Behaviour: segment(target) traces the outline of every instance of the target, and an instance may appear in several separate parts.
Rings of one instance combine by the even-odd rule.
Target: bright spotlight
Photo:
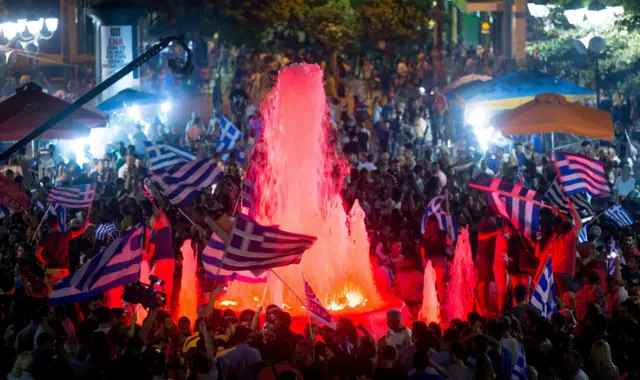
[[[167,101],[166,101],[161,104],[160,109],[163,114],[167,114],[170,110],[172,105],[171,106],[171,102]]]
[[[419,88],[420,94],[424,95],[426,91],[427,90],[423,87],[421,87]]]
[[[482,109],[478,107],[470,106],[467,110],[465,117],[465,122],[472,126],[475,135],[480,148],[483,151],[488,151],[489,146],[498,135],[497,131],[494,127],[489,125],[490,121],[490,115]]]
[[[136,122],[140,121],[141,119],[141,113],[140,106],[136,104],[133,104],[133,105],[126,107],[126,113],[129,118]]]

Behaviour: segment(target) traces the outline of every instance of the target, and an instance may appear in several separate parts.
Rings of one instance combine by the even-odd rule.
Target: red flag
[[[320,323],[329,327],[335,330],[337,325],[329,313],[324,307],[310,286],[303,274],[303,279],[305,291],[306,303],[307,309],[313,319]]]
[[[0,204],[11,208],[15,210],[28,210],[29,206],[29,202],[26,194],[23,188],[19,185],[12,181],[4,175],[0,174]]]

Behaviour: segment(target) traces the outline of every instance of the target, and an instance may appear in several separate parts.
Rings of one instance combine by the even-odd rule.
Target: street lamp
[[[606,47],[606,43],[603,37],[595,36],[593,33],[583,38],[574,40],[573,44],[575,49],[581,54],[586,56],[594,61],[595,65],[595,72],[596,98],[596,104],[598,109],[600,105],[600,87],[599,56]]]
[[[36,76],[39,76],[39,57],[40,41],[52,38],[58,27],[59,22],[58,18],[52,17],[45,18],[39,17],[32,17],[28,18],[21,18],[14,21],[7,21],[0,24],[0,35],[4,37],[6,43],[0,43],[5,47],[18,44],[25,47],[30,44],[35,45],[35,66]]]

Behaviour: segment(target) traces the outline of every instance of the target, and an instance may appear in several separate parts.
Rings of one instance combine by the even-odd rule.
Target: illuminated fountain
[[[263,106],[264,124],[261,160],[255,173],[255,217],[262,224],[280,226],[283,230],[317,236],[318,240],[312,248],[303,255],[301,264],[274,269],[301,297],[305,298],[302,277],[303,272],[315,292],[335,317],[348,316],[356,323],[363,323],[378,333],[384,326],[384,313],[391,307],[398,307],[402,304],[397,300],[383,300],[376,290],[369,258],[369,247],[362,208],[356,203],[348,215],[344,209],[340,191],[347,166],[343,160],[339,159],[328,143],[328,113],[323,86],[322,72],[318,65],[291,65],[278,76],[278,83]],[[257,307],[262,296],[264,285],[233,282],[217,307],[238,310]],[[306,311],[301,304],[272,274],[269,278],[269,289],[264,304],[284,305],[284,309],[306,323]]]

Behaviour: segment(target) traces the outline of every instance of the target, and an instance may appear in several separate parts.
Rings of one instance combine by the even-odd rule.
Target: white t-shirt
[[[635,187],[636,182],[634,178],[630,177],[629,178],[625,183],[622,177],[618,177],[615,182],[615,189],[616,189],[619,196],[623,196],[625,197],[636,188]]]
[[[129,169],[129,165],[125,163],[118,171],[118,178],[125,179],[126,174]]]

